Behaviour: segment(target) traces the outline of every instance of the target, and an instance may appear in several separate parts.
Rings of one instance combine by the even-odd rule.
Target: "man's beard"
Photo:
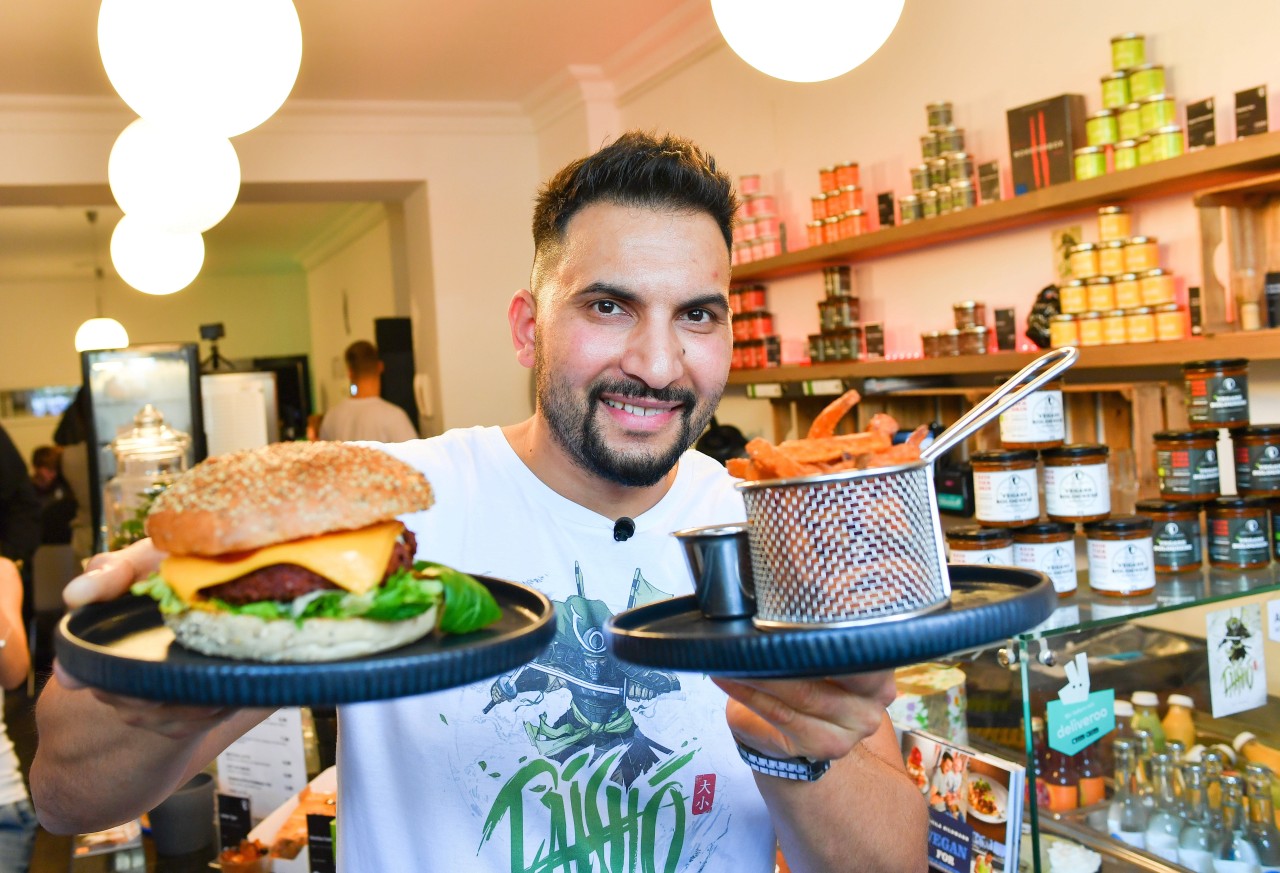
[[[592,382],[585,391],[585,407],[572,389],[561,383],[553,383],[540,350],[536,355],[534,368],[538,406],[549,425],[555,439],[579,467],[612,483],[632,487],[647,487],[657,484],[674,468],[681,455],[691,447],[704,430],[713,414],[718,398],[700,405],[694,392],[686,388],[651,389],[641,381],[601,377]],[[617,451],[607,444],[601,432],[599,408],[604,394],[680,403],[680,427],[676,439],[667,449],[658,452],[642,450],[629,453]]]

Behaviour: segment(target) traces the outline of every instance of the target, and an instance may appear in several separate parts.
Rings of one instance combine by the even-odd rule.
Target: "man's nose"
[[[651,388],[663,388],[677,381],[684,373],[683,346],[674,326],[668,323],[651,323],[640,325],[630,332],[620,365],[626,374],[642,381]]]

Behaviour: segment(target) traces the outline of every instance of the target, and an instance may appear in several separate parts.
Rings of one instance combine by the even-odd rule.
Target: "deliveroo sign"
[[[1049,701],[1047,708],[1047,742],[1051,748],[1068,755],[1073,755],[1115,729],[1114,702],[1114,691],[1110,689],[1091,693],[1087,656],[1082,651],[1065,668],[1067,683],[1059,692],[1059,700]]]

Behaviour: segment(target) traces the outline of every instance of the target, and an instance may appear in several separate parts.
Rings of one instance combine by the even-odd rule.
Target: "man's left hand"
[[[809,679],[735,679],[712,677],[713,681],[728,694],[727,715],[729,727],[738,740],[766,755],[779,758],[802,757],[818,760],[835,760],[843,757],[880,728],[886,707],[897,695],[892,671]]]

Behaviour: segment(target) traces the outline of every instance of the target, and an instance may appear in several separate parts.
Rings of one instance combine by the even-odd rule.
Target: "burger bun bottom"
[[[181,645],[204,654],[218,657],[269,662],[311,663],[355,658],[403,646],[429,634],[436,625],[436,606],[419,615],[402,621],[388,622],[357,618],[332,619],[318,618],[308,619],[300,624],[290,620],[265,620],[254,616],[193,609],[165,617],[165,622]]]

